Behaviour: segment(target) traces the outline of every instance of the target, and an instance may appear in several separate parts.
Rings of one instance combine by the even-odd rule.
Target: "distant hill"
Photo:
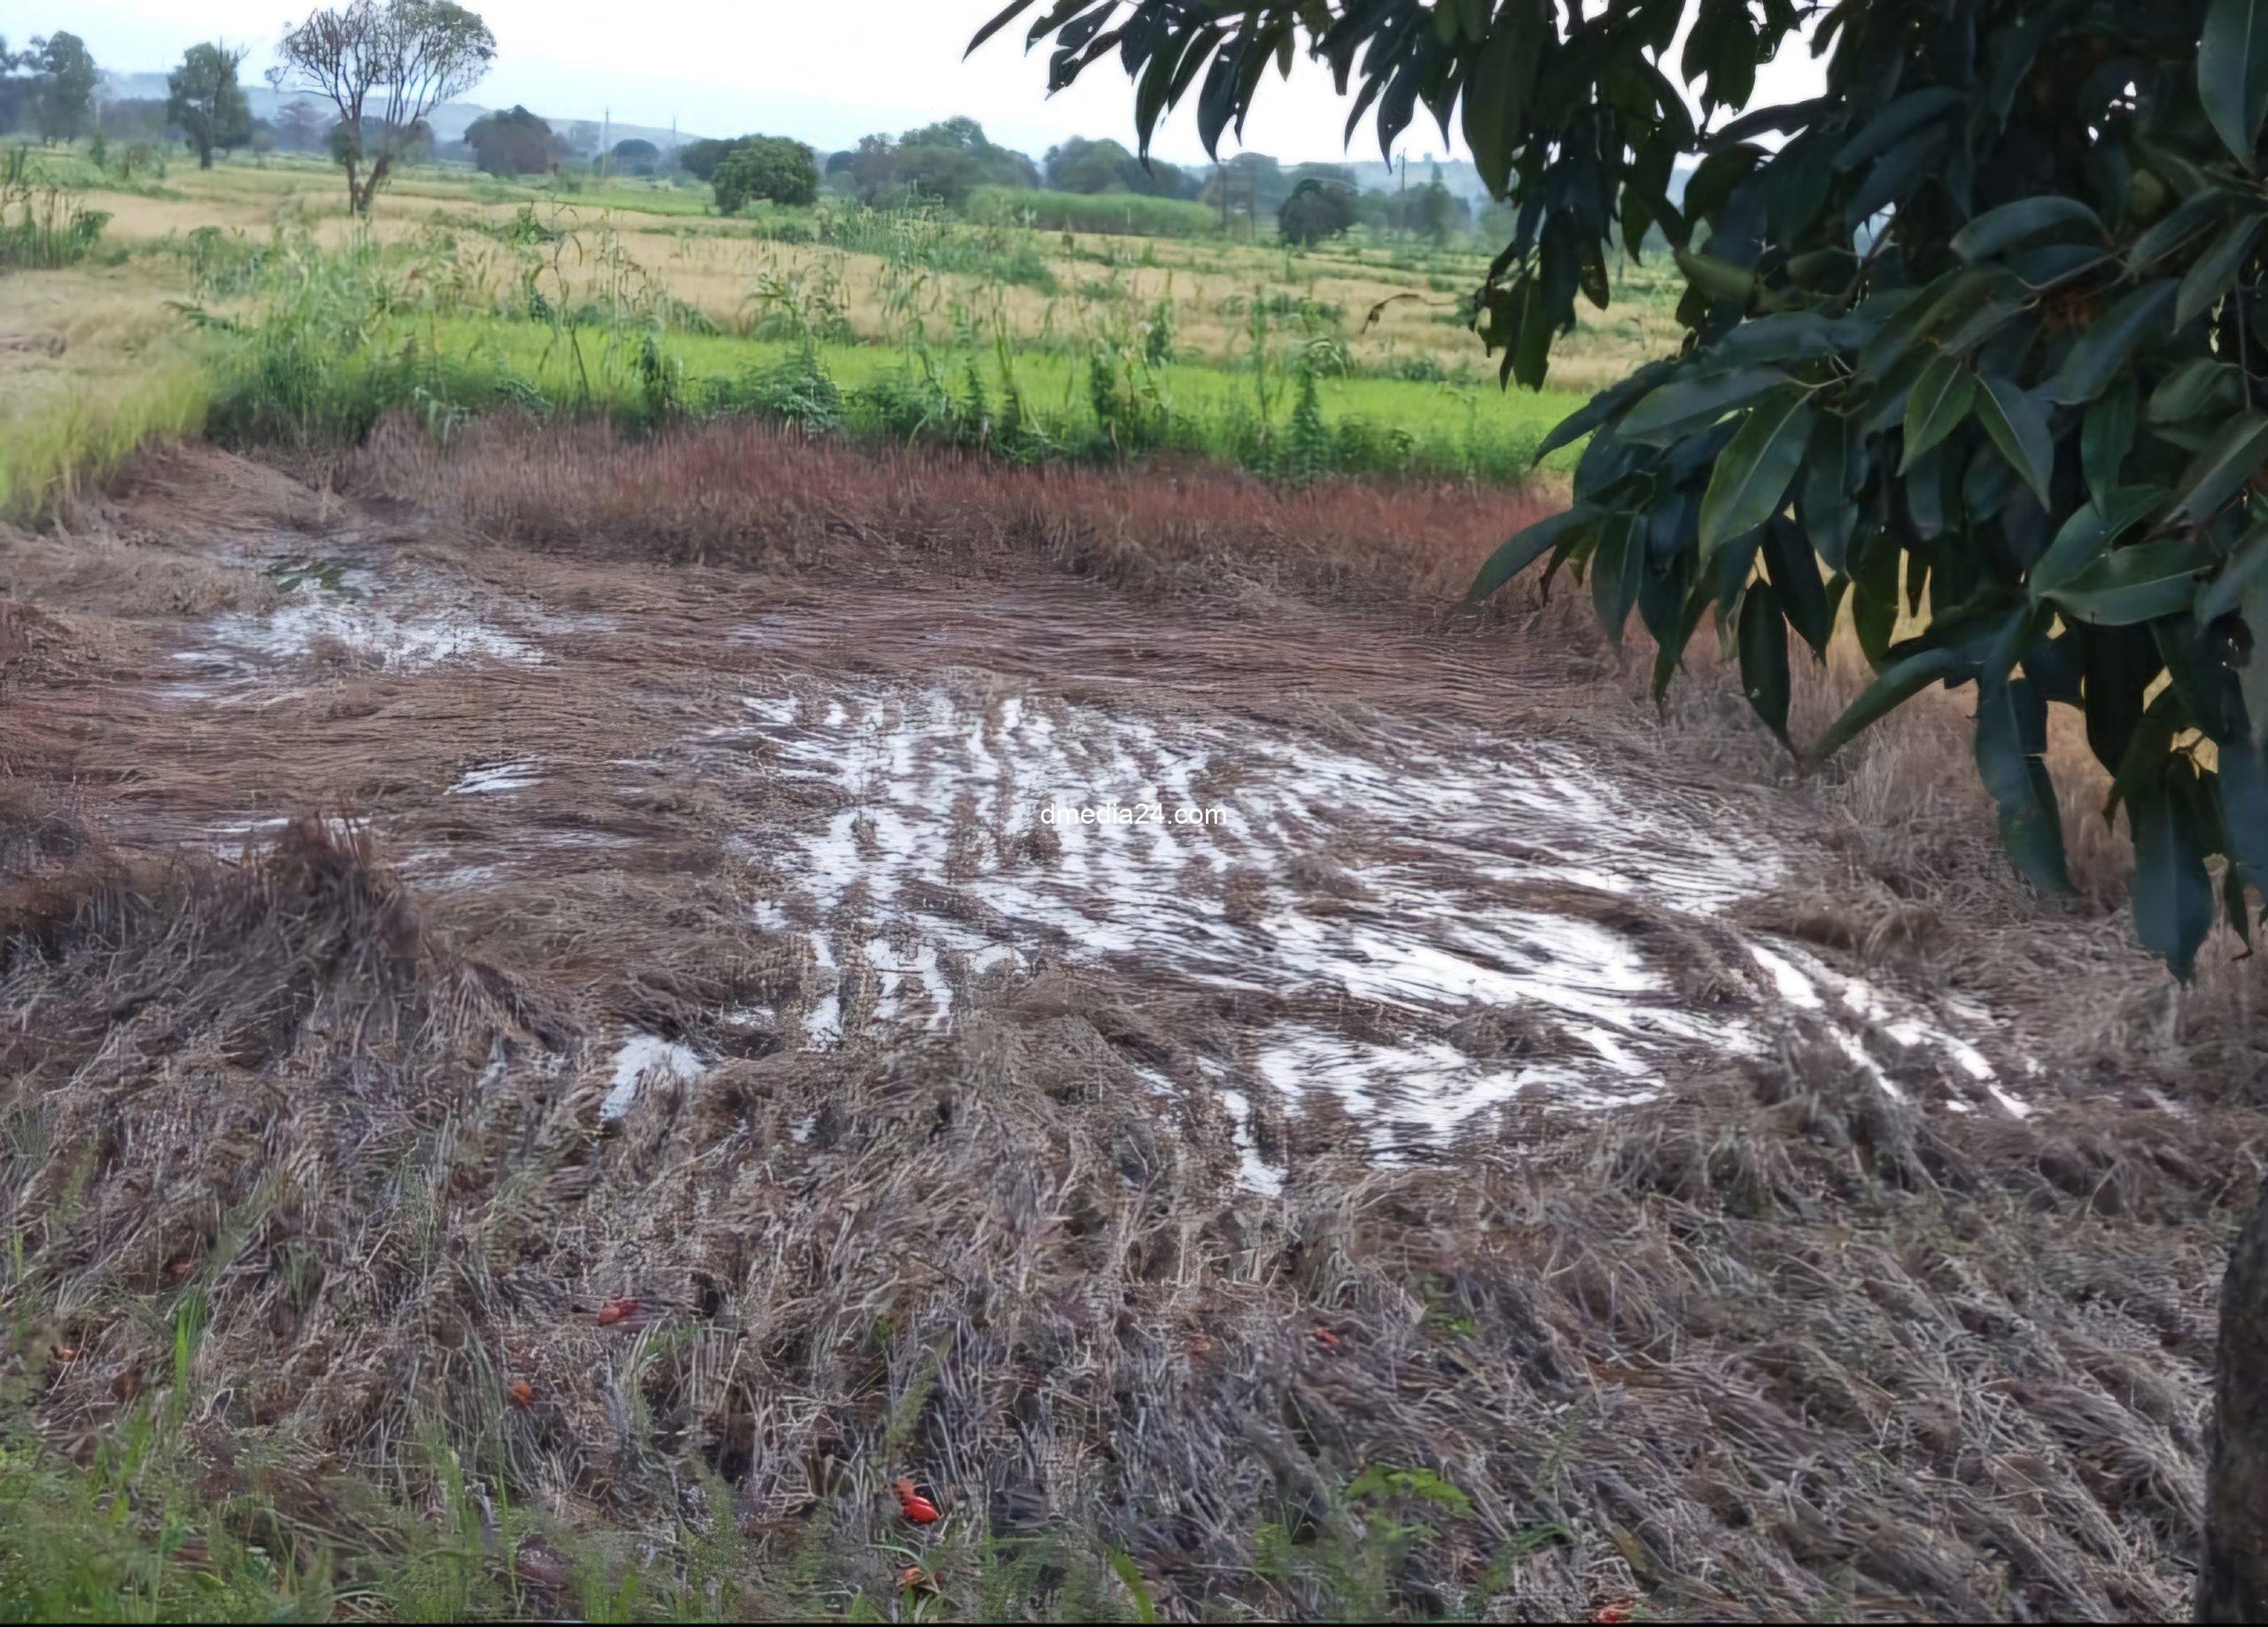
[[[684,131],[620,122],[606,127],[602,120],[555,116],[535,110],[569,145],[587,154],[598,151],[602,129],[609,143],[640,137],[662,147],[703,138],[700,132]],[[104,69],[97,94],[101,100],[166,99],[168,94],[165,73],[121,73]],[[430,120],[437,140],[445,143],[461,139],[470,124],[494,109],[468,102],[451,102],[437,107]],[[255,78],[244,85],[252,116],[272,120],[285,103],[303,97],[298,94],[280,95]],[[329,105],[320,97],[303,97],[327,110]]]

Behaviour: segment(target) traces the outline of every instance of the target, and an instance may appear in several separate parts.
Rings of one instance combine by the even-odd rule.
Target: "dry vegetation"
[[[1969,764],[1957,695],[1884,724],[1829,777],[1788,765],[1713,671],[1682,686],[1663,731],[1636,697],[1649,651],[1606,652],[1563,602],[1469,614],[1445,601],[1529,498],[1440,488],[1277,488],[1222,473],[1013,472],[950,456],[874,455],[737,425],[628,442],[603,430],[491,424],[443,451],[405,433],[284,476],[209,455],[153,462],[64,538],[1,533],[0,1075],[13,1463],[57,1453],[99,1485],[120,1535],[106,1548],[22,1492],[0,1506],[0,1597],[51,1602],[120,1544],[170,1555],[134,1597],[181,1601],[198,1584],[319,1612],[1097,1614],[1588,1616],[1627,1601],[1657,1616],[2163,1617],[2186,1605],[2220,1259],[2258,1176],[2256,975],[2226,953],[2179,1000],[2126,941],[2108,848],[2078,843],[2083,902],[2047,911],[2009,879]],[[1232,650],[1247,706],[1441,710],[1581,730],[1640,778],[1710,784],[1771,812],[1802,860],[1751,917],[1895,984],[1985,998],[2040,1065],[2031,1117],[1955,1116],[1884,1090],[1797,1025],[1763,1055],[1674,1077],[1658,1101],[1599,1114],[1513,1107],[1428,1164],[1361,1158],[1320,1100],[1281,1125],[1297,1172],[1278,1198],[1239,1189],[1229,1118],[1195,1094],[1161,1108],[1140,1082],[1228,1013],[1175,986],[1066,962],[990,986],[951,1027],[810,1051],[758,1034],[695,1082],[644,1090],[619,1124],[600,1120],[611,1023],[680,1024],[808,975],[791,945],[749,924],[749,884],[699,784],[585,817],[637,848],[475,893],[406,881],[407,846],[309,818],[233,864],[151,839],[182,809],[336,812],[348,790],[378,830],[479,832],[433,792],[509,724],[384,671],[321,670],[271,709],[183,726],[150,688],[190,618],[273,598],[238,545],[285,532],[472,562],[491,580],[655,629],[612,646],[610,701],[563,711],[509,675],[540,726],[588,731],[593,760],[692,706],[697,607],[750,596],[794,610],[859,600],[944,631],[1018,593],[1097,616],[1081,679],[1171,685]],[[925,646],[734,655],[883,670],[954,660],[1018,671],[1059,649]],[[946,1511],[926,1533],[905,1524],[887,1488],[906,1474]],[[1823,717],[1852,675],[1825,670],[1801,703]]]
[[[936,324],[956,306],[1002,318],[1019,344],[1075,331],[1107,306],[1146,311],[1162,300],[1176,309],[1179,337],[1191,356],[1224,361],[1247,344],[1248,306],[1255,298],[1310,302],[1374,357],[1424,357],[1462,379],[1488,376],[1462,318],[1468,292],[1485,271],[1489,252],[1472,245],[1326,246],[1312,252],[1223,239],[1175,240],[1000,229],[980,234],[1029,251],[1045,274],[1045,286],[1009,284],[990,270],[931,273],[911,297]],[[703,211],[700,193],[629,185],[594,198],[440,170],[412,171],[380,196],[369,226],[381,241],[400,242],[438,227],[456,232],[471,244],[532,225],[561,236],[555,248],[571,299],[601,295],[625,260],[727,332],[745,325],[759,288],[791,281],[829,286],[853,329],[868,341],[897,339],[906,319],[905,275],[885,254],[780,240],[805,213],[773,210],[746,221],[717,218]],[[279,231],[307,230],[335,249],[355,236],[335,169],[276,159],[272,169],[226,163],[208,173],[178,172],[156,190],[87,192],[88,202],[111,214],[107,238],[141,250],[209,229],[263,243]],[[1660,272],[1651,264],[1626,268],[1615,306],[1605,313],[1581,307],[1581,329],[1554,356],[1554,386],[1578,392],[1610,384],[1678,342]],[[517,279],[507,256],[491,255],[491,291],[509,298]]]

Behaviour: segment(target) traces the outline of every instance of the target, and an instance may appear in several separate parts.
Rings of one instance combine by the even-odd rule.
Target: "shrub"
[[[562,157],[563,147],[547,122],[518,105],[504,112],[484,115],[468,128],[464,138],[481,170],[493,175],[509,176],[549,172]]]
[[[756,136],[744,139],[715,167],[712,178],[718,210],[726,214],[735,213],[748,203],[759,200],[796,206],[808,205],[816,200],[820,177],[812,151],[797,141],[782,137]]]

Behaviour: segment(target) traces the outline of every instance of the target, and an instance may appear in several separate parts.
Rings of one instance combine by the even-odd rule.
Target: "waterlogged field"
[[[1478,249],[1352,243],[1292,255],[1167,212],[1143,237],[1099,202],[989,198],[967,218],[828,206],[718,220],[685,187],[531,188],[416,170],[358,228],[315,164],[136,174],[58,150],[1,221],[0,510],[0,1615],[64,1617],[2163,1618],[2188,1597],[2222,1243],[2256,1182],[2255,984],[2221,958],[2177,1003],[2130,941],[2098,786],[2059,760],[2081,896],[2047,920],[2000,856],[1957,695],[1917,701],[1822,770],[1791,763],[1708,662],[1649,707],[1650,649],[1606,647],[1566,593],[1459,604],[1480,560],[1561,500],[1534,449],[1565,409],[1674,337],[1653,274],[1631,267],[1535,395],[1501,393],[1458,314]],[[1835,659],[1797,674],[1793,732],[1812,739],[1858,681]]]
[[[791,1615],[943,1599],[956,1615],[1593,1615],[1643,1596],[1671,1615],[2166,1615],[2186,1585],[2219,1250],[2246,1148],[2239,1027],[2215,1018],[2164,1035],[2163,989],[2110,914],[2042,931],[2009,884],[1950,717],[1869,738],[1836,785],[1798,789],[1728,685],[1697,676],[1665,732],[1627,671],[1555,609],[1447,616],[1441,603],[1538,500],[1518,492],[1012,465],[969,451],[874,451],[742,422],[633,432],[518,419],[431,435],[398,421],[310,483],[212,448],[144,461],[106,495],[100,527],[9,539],[0,642],[12,722],[0,1007],[12,1302],[25,1308],[0,1484],[0,1597],[49,1615],[83,1598],[173,1614],[222,1588],[241,1614]],[[1752,1518],[1801,1484],[1800,1523]],[[942,1517],[905,1521],[900,1477]]]

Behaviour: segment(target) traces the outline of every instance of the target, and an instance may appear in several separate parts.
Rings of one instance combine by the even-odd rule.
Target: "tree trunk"
[[[212,147],[206,146],[199,149],[199,169],[209,170],[213,166]]]
[[[2200,1622],[2229,1623],[2268,1621],[2268,1189],[2233,1245],[2224,1279],[2221,1301],[2215,1412],[2210,1438],[2204,1538],[2197,1585],[2196,1615]]]

